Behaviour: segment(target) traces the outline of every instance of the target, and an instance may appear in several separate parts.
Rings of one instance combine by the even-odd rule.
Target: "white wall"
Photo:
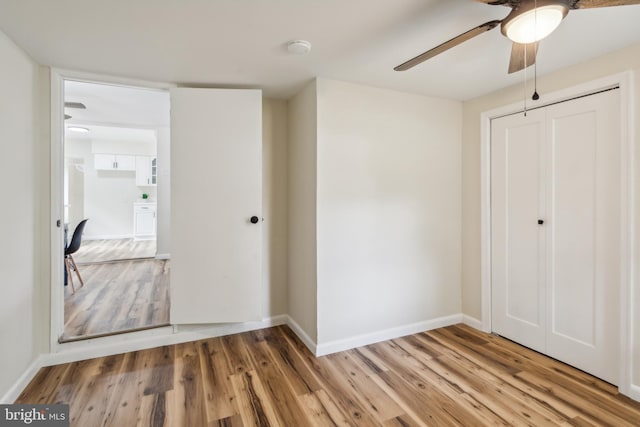
[[[262,211],[264,219],[262,230],[263,258],[263,311],[266,317],[287,313],[287,259],[288,233],[287,226],[288,222],[287,185],[288,174],[287,155],[287,101],[264,98],[263,103],[263,170],[263,198]]]
[[[156,200],[156,187],[136,187],[136,171],[112,171],[96,170],[94,166],[94,153],[116,153],[134,155],[149,155],[156,152],[155,144],[127,143],[113,143],[109,142],[72,139],[68,139],[65,143],[65,157],[69,159],[81,159],[84,164],[84,217],[89,218],[84,233],[84,239],[129,238],[133,236],[133,202],[140,198],[143,192],[149,194],[152,200]],[[70,230],[73,230],[76,224],[70,224]]]
[[[464,313],[481,320],[480,223],[480,116],[482,112],[517,102],[522,99],[523,86],[521,84],[463,103],[463,146],[462,150],[463,168],[462,192],[463,232],[462,283],[462,305]],[[636,168],[636,216],[634,223],[636,234],[636,257],[633,262],[636,270],[640,264],[640,241],[638,241],[640,226],[640,204],[640,167],[638,154],[640,147],[640,63],[640,45],[636,45],[538,78],[538,91],[543,99],[545,94],[627,70],[635,70],[635,117],[633,121],[635,134]],[[634,384],[640,387],[640,328],[636,327],[634,331]],[[633,325],[640,325],[640,277],[636,277],[633,306],[635,311]]]
[[[105,154],[121,154],[147,156],[155,156],[157,153],[157,139],[154,141],[124,140],[106,140],[90,138],[82,138],[86,141],[90,141],[92,153]],[[135,135],[138,130],[136,129],[129,130]],[[147,135],[155,132],[147,129]],[[125,131],[128,129],[116,128],[120,131]],[[68,134],[72,134],[72,132],[67,132]],[[150,136],[146,136],[149,138],[154,138]],[[70,140],[74,138],[66,138]]]
[[[297,323],[311,340],[317,341],[317,285],[316,262],[316,169],[317,155],[316,150],[317,134],[316,86],[315,81],[306,86],[288,102],[288,215],[289,221],[288,238],[288,308],[290,317]]]
[[[4,245],[0,245],[1,296],[0,303],[0,396],[4,395],[32,361],[43,348],[42,333],[44,320],[39,312],[44,306],[41,295],[42,284],[41,279],[42,253],[39,248],[47,243],[42,240],[41,218],[38,209],[47,206],[47,202],[40,190],[38,166],[42,164],[40,155],[39,112],[40,71],[37,64],[0,32],[0,119],[0,191],[4,205],[0,212],[0,223],[4,225],[3,238]]]
[[[72,233],[76,226],[86,217],[84,211],[84,169],[85,163],[84,158],[65,158],[64,166],[65,182],[65,191],[67,192],[65,200],[65,222],[69,224],[69,228]]]
[[[318,345],[431,320],[460,313],[460,188],[461,184],[460,153],[461,103],[323,79],[319,79],[317,87],[318,119],[317,170],[318,302]]]
[[[133,237],[133,202],[141,197],[142,191],[135,186],[135,172],[101,171],[96,171],[91,164],[85,166],[85,217],[89,218],[84,235],[84,239],[129,238]]]

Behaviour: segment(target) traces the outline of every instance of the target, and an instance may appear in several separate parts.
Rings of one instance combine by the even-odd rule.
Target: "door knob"
[[[542,225],[544,224],[544,220],[540,219],[538,221],[538,225]]]
[[[250,218],[250,222],[253,224],[255,224],[259,222],[259,218],[257,216],[253,216]]]

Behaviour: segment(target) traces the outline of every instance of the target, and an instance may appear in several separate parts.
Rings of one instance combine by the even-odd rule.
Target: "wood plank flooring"
[[[80,248],[73,256],[77,264],[85,263],[106,262],[116,260],[125,260],[141,258],[153,258],[156,254],[156,240],[146,240],[136,241],[133,239],[110,239],[106,240],[83,240]]]
[[[169,324],[169,260],[142,259],[136,260],[79,265],[78,268],[86,284],[81,288],[76,280],[76,294],[72,293],[69,285],[65,290],[65,304],[64,311],[65,323],[62,341],[70,341],[78,339],[134,330],[145,329]]]
[[[317,358],[312,355],[288,327],[284,326],[43,368],[15,403],[69,403],[72,426],[279,426],[287,427],[324,426],[528,426],[640,426],[640,404],[618,394],[615,387],[570,367],[496,336],[484,334],[463,325],[455,325]]]

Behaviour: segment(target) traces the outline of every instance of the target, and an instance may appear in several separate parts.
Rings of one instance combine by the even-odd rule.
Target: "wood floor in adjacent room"
[[[64,314],[65,323],[62,341],[69,341],[77,339],[150,328],[169,324],[169,276],[167,260],[141,259],[124,261],[84,264],[79,264],[78,268],[86,285],[79,287],[79,281],[75,281],[76,290],[75,294],[71,292],[70,286],[66,286]],[[75,280],[75,272],[71,272]]]
[[[496,336],[484,334],[464,325],[456,325],[317,358],[310,353],[288,327],[281,326],[262,330],[43,368],[15,403],[69,403],[72,426],[273,426],[294,427],[317,426],[478,426],[488,425],[541,426],[640,426],[640,404],[618,394],[615,387],[572,368]]]
[[[79,249],[73,256],[77,264],[100,262],[104,262],[116,260],[124,260],[144,258],[153,258],[156,254],[156,240],[141,240],[137,241],[131,238],[126,239],[83,240]]]

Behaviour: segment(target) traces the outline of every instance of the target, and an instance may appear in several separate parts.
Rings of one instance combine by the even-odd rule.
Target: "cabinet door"
[[[115,157],[116,169],[122,171],[135,171],[136,169],[135,156],[129,155],[116,155]]]
[[[94,154],[94,166],[96,170],[115,170],[115,156],[111,154]]]
[[[261,90],[198,89],[178,88],[171,90],[171,250],[172,265],[170,270],[171,308],[170,319],[173,324],[189,323],[242,322],[261,319],[262,295],[261,267],[262,233],[261,221],[250,222],[252,216],[261,217],[262,193],[262,110]]]
[[[94,154],[94,166],[96,170],[108,170],[131,171],[136,171],[136,165],[135,156],[129,155],[98,154]]]
[[[135,208],[135,212],[134,225],[135,229],[134,234],[137,238],[154,236],[156,232],[155,221],[156,223],[156,217],[155,208],[143,206]]]
[[[147,156],[136,156],[136,186],[147,186],[151,185],[151,157]]]
[[[157,185],[157,170],[158,172],[157,163],[157,157],[153,157],[152,159],[151,157],[150,168],[150,181],[151,185]]]

